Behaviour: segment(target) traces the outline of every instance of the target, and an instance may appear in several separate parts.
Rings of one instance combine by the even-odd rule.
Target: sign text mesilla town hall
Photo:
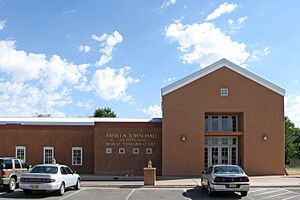
[[[107,134],[106,135],[107,140],[106,145],[109,146],[155,146],[155,143],[158,138],[157,134],[143,134],[123,133],[109,133]]]

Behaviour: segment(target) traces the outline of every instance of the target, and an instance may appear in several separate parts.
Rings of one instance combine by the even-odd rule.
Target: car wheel
[[[31,195],[32,194],[32,190],[24,189],[23,191],[25,195]]]
[[[80,188],[80,179],[78,179],[74,188],[76,189],[74,190],[79,190]]]
[[[241,194],[242,198],[243,197],[247,196],[248,192],[246,191],[242,191]]]
[[[213,192],[211,188],[209,183],[208,182],[207,189],[207,194],[210,196],[214,195],[213,194]]]
[[[59,196],[63,196],[65,192],[65,185],[63,182],[60,187],[57,191],[57,193]]]
[[[8,186],[8,190],[9,192],[13,192],[16,188],[16,180],[14,178],[10,178]]]

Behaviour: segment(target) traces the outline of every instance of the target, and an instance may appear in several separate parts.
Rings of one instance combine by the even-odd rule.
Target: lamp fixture
[[[266,141],[268,140],[268,138],[267,134],[263,134],[262,137],[263,140]]]
[[[181,138],[182,141],[185,142],[187,138],[186,135],[182,135]]]

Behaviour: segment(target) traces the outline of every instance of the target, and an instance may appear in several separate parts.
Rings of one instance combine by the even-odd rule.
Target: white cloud
[[[4,29],[7,21],[6,19],[4,20],[0,20],[0,31]]]
[[[163,2],[161,6],[161,8],[165,8],[171,5],[175,5],[176,4],[176,0],[167,0]]]
[[[170,77],[166,79],[165,78],[164,82],[168,83],[173,81],[176,80],[176,77]]]
[[[265,56],[266,56],[270,53],[270,49],[271,48],[267,47],[262,50],[257,50],[253,51],[251,55],[251,59],[248,60],[256,61],[256,62],[258,61],[260,57]]]
[[[265,47],[267,48],[263,49],[263,53],[265,56],[269,54],[270,52],[270,48],[269,47]]]
[[[67,10],[62,12],[62,15],[68,15],[76,13],[78,11],[75,9],[71,10]]]
[[[0,73],[1,77],[0,82],[0,108],[2,116],[32,116],[36,113],[48,113],[52,116],[65,116],[60,110],[65,105],[72,103],[72,87],[85,79],[85,74],[89,65],[87,64],[76,65],[64,59],[57,55],[54,55],[48,59],[45,54],[28,53],[24,51],[16,49],[16,42],[11,40],[0,40]]]
[[[1,116],[29,116],[33,116],[37,113],[47,113],[54,117],[63,116],[65,115],[57,110],[67,104],[73,103],[70,94],[70,90],[63,88],[58,91],[50,93],[36,86],[27,83],[21,82],[15,82],[7,81],[5,82],[0,82],[0,104]]]
[[[86,53],[88,53],[90,50],[91,49],[90,46],[86,45],[81,45],[78,47],[78,51]]]
[[[216,9],[211,13],[209,14],[205,20],[208,21],[215,19],[219,17],[223,14],[229,13],[233,11],[233,10],[238,7],[237,6],[236,4],[231,4],[226,2],[222,4]]]
[[[95,91],[97,95],[106,100],[113,100],[122,101],[125,103],[133,104],[134,101],[132,96],[127,94],[127,90],[129,86],[129,85],[138,83],[140,79],[135,79],[129,76],[128,75],[131,69],[131,68],[127,66],[118,70],[114,69],[108,67],[102,70],[97,70],[94,75],[89,85],[89,89]]]
[[[290,95],[285,97],[285,115],[289,117],[293,123],[295,123],[296,126],[300,128],[300,95],[296,96],[297,95]]]
[[[242,28],[242,27],[244,23],[248,17],[246,15],[245,17],[241,17],[238,19],[237,20],[229,19],[228,22],[229,25],[232,30],[231,33],[235,33],[235,30],[237,30],[241,28]]]
[[[99,51],[102,55],[98,61],[96,63],[97,66],[101,66],[104,65],[109,62],[112,58],[112,54],[115,46],[123,41],[123,37],[118,31],[114,31],[112,35],[108,35],[105,33],[99,36],[95,35],[92,35],[92,39],[96,40],[96,41],[100,42],[101,49]]]
[[[175,22],[166,27],[165,37],[178,43],[179,47],[177,48],[184,54],[181,58],[184,63],[194,64],[198,64],[204,67],[219,59],[224,58],[228,59],[235,63],[244,65],[248,58],[249,58],[250,54],[246,49],[246,44],[232,40],[232,39],[218,28],[211,23],[207,22],[190,24],[185,25],[179,22]]]
[[[162,117],[162,110],[160,106],[158,105],[152,105],[147,108],[142,109],[142,112],[151,116],[152,117]]]
[[[77,106],[83,108],[87,110],[90,110],[94,105],[92,100],[88,100],[84,99],[85,100],[78,101],[76,104]]]

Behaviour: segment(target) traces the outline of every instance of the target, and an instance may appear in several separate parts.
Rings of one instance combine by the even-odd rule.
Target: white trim
[[[52,150],[52,160],[55,159],[54,156],[54,147],[46,146],[48,147],[43,147],[43,163],[46,164],[45,161],[45,150]],[[51,163],[46,163],[49,164],[53,164]]]
[[[25,163],[26,163],[26,146],[16,146],[15,149],[15,156],[18,160],[19,158],[17,156],[17,152],[19,149],[24,151],[24,159],[20,159]]]
[[[81,147],[72,147],[72,165],[75,166],[82,166],[83,164],[83,148]],[[81,155],[80,164],[74,164],[74,150],[80,150],[81,151]]]
[[[61,125],[78,126],[76,125],[85,126],[92,126],[96,124],[94,123],[117,122],[160,122],[163,120],[160,118],[152,118],[148,119],[136,118],[137,119],[131,118],[40,118],[37,117],[33,118],[0,118],[0,125]]]
[[[262,85],[283,96],[285,95],[285,91],[284,89],[265,79],[241,67],[231,62],[224,58],[220,60],[196,72],[177,81],[161,89],[162,96],[167,94],[184,86],[190,83],[211,73],[223,67],[226,67],[250,79]]]

